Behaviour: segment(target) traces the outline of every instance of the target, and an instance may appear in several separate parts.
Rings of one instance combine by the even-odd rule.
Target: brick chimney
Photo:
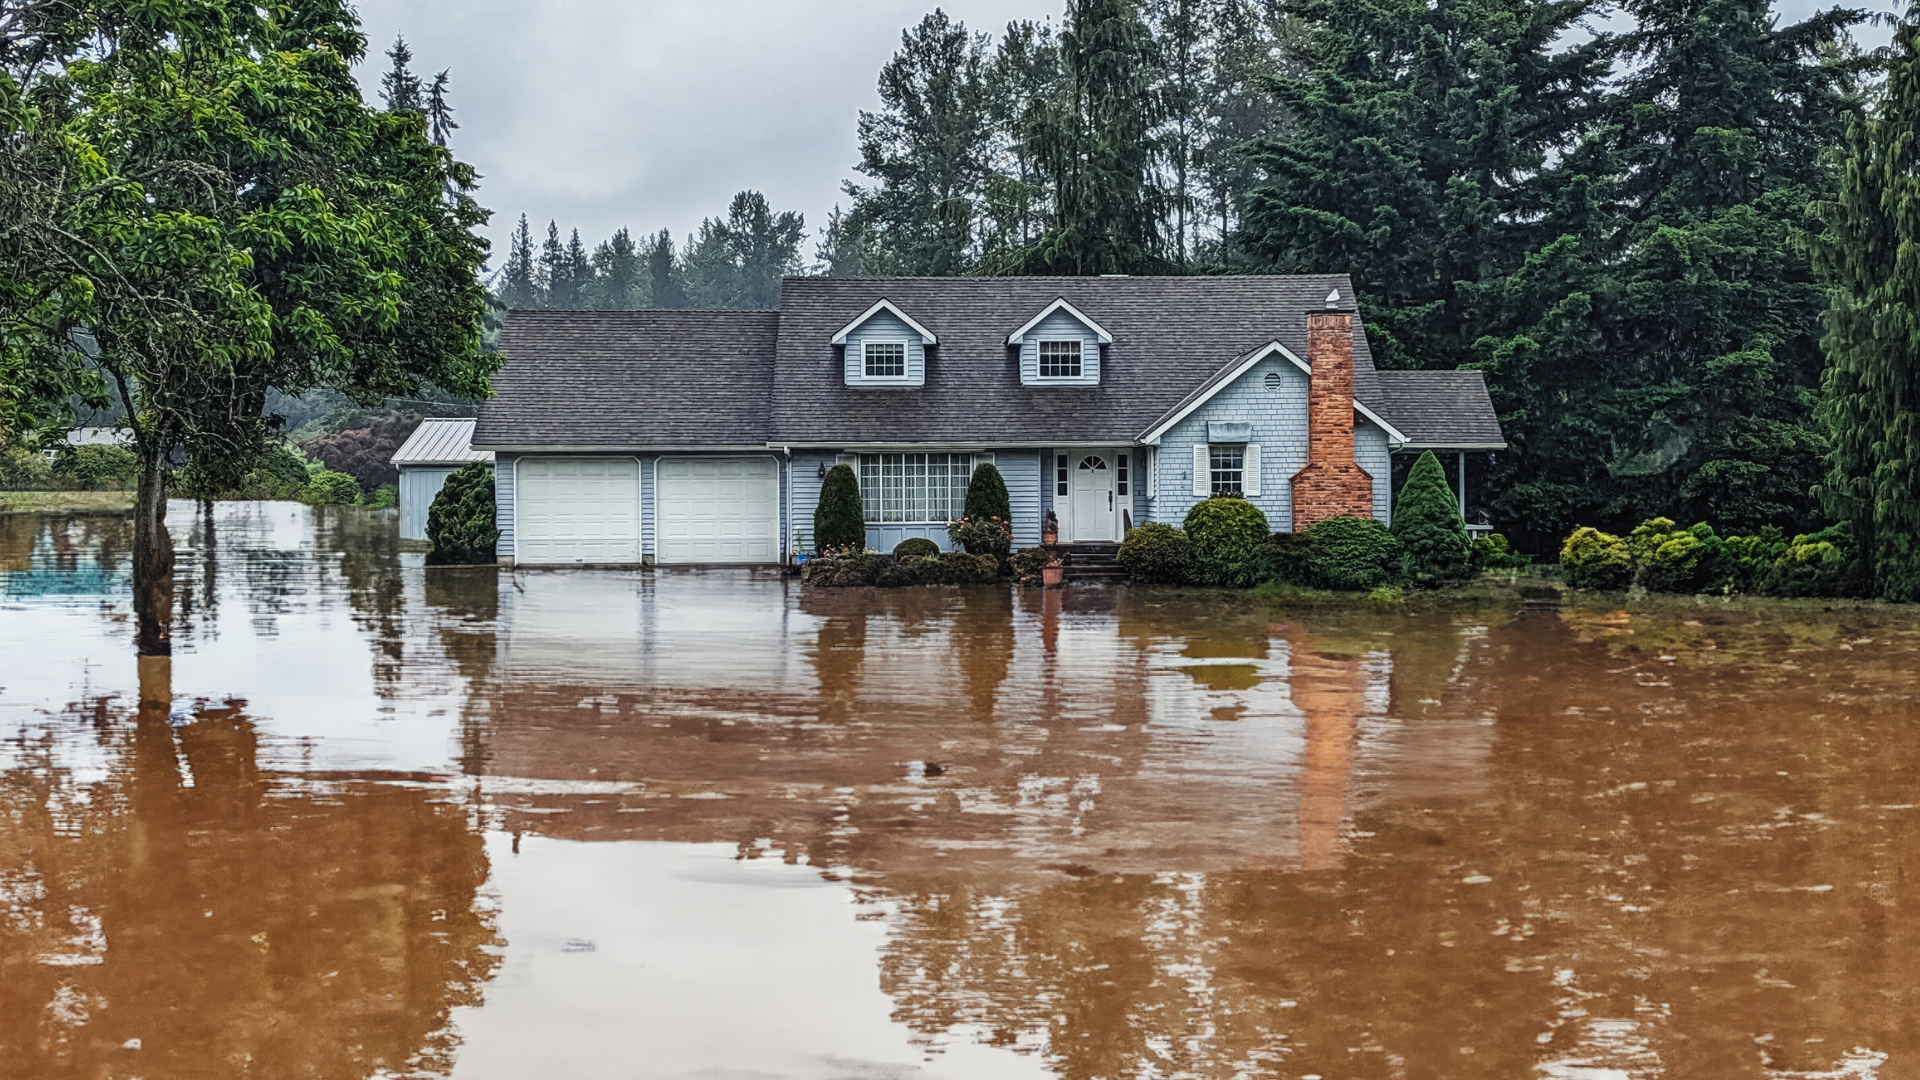
[[[1292,477],[1292,529],[1299,533],[1319,521],[1338,516],[1369,518],[1373,512],[1373,477],[1355,463],[1353,425],[1353,313],[1338,311],[1321,311],[1308,313],[1308,358],[1311,369],[1308,406],[1309,438],[1307,465]]]

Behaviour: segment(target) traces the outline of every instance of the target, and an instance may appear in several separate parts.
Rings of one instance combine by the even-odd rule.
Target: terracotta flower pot
[[[1057,532],[1043,532],[1041,539],[1043,546],[1051,546],[1057,543]]]
[[[1064,567],[1057,565],[1042,566],[1042,578],[1044,586],[1050,588],[1060,587],[1064,580]]]

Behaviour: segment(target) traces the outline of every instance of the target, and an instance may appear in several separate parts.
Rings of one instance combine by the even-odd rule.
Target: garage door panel
[[[779,488],[778,463],[769,457],[748,458],[662,458],[657,464],[660,562],[695,563],[765,563],[779,560]]]
[[[518,467],[516,489],[516,561],[527,563],[636,563],[640,561],[639,464],[633,458],[521,458]]]

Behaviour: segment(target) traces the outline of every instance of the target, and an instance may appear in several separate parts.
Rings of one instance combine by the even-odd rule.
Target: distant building
[[[494,452],[472,450],[471,443],[476,420],[470,418],[424,419],[391,459],[399,473],[398,488],[402,538],[425,540],[428,515],[433,501],[448,477],[457,469],[475,461],[493,462]]]

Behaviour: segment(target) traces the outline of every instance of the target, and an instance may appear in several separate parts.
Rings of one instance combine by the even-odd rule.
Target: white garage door
[[[527,457],[517,461],[515,561],[526,564],[640,563],[639,464],[634,458]]]
[[[741,458],[663,458],[658,461],[658,559],[665,563],[776,563],[779,556],[779,490],[778,463],[770,457]]]

